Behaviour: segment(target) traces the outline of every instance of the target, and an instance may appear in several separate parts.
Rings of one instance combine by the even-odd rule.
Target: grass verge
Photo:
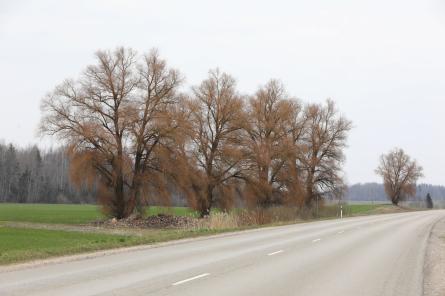
[[[144,230],[143,235],[118,235],[99,233],[51,230],[24,228],[16,228],[0,226],[0,265],[10,264],[27,261],[35,259],[44,259],[50,257],[68,255],[86,252],[154,243],[213,234],[225,232],[229,230],[212,230],[208,229],[184,230],[171,229],[155,230]]]

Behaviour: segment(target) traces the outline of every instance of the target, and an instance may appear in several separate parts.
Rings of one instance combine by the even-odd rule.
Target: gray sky
[[[380,181],[374,172],[380,154],[396,146],[403,148],[423,165],[426,177],[420,181],[445,185],[445,160],[443,156],[445,137],[443,113],[445,108],[445,0],[368,0],[232,1],[161,1],[92,1],[34,1],[0,0],[0,139],[22,145],[42,142],[35,135],[40,115],[39,106],[41,98],[63,79],[77,76],[87,64],[93,62],[93,53],[98,49],[112,49],[118,46],[130,46],[142,53],[155,46],[170,64],[182,71],[189,86],[205,78],[208,69],[218,67],[236,77],[241,92],[249,93],[271,78],[282,79],[291,94],[306,101],[318,102],[330,97],[336,101],[343,114],[353,121],[355,127],[350,136],[345,170],[349,183],[375,181]]]

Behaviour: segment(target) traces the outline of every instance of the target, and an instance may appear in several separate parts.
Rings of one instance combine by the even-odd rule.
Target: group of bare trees
[[[113,51],[97,51],[96,64],[88,66],[79,79],[65,81],[43,99],[41,129],[44,134],[58,136],[62,143],[69,146],[71,161],[71,178],[78,184],[96,185],[99,200],[110,215],[121,218],[141,210],[150,199],[161,199],[167,202],[173,190],[185,196],[191,206],[199,210],[204,217],[214,205],[228,209],[238,197],[249,205],[264,207],[289,204],[301,207],[311,207],[313,202],[328,194],[340,195],[344,187],[342,176],[343,150],[351,123],[338,112],[333,101],[329,100],[324,104],[305,104],[289,95],[280,81],[272,80],[262,86],[252,95],[241,95],[233,77],[218,70],[211,71],[206,79],[186,93],[180,91],[183,79],[179,71],[169,67],[156,50],[140,57],[131,49],[119,48]]]

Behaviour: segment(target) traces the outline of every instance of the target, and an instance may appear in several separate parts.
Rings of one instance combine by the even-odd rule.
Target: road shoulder
[[[428,242],[424,268],[424,296],[441,296],[445,295],[445,223],[445,219],[441,219],[436,223],[432,229]]]

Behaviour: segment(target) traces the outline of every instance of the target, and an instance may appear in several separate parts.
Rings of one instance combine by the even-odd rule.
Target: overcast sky
[[[445,0],[368,0],[230,1],[159,0],[155,1],[56,1],[36,1],[0,0],[0,139],[20,145],[44,143],[35,135],[40,116],[39,104],[42,97],[64,79],[78,76],[85,66],[93,62],[93,53],[99,49],[112,49],[118,46],[129,46],[142,53],[156,46],[164,58],[186,76],[187,85],[196,84],[206,76],[208,69],[218,67],[234,76],[242,93],[250,93],[271,78],[281,79],[291,94],[305,101],[321,102],[328,98],[335,100],[343,114],[354,122],[355,129],[350,133],[345,172],[349,183],[380,181],[374,172],[380,154],[394,147],[402,147],[423,165],[426,177],[420,181],[445,185],[445,119]]]

